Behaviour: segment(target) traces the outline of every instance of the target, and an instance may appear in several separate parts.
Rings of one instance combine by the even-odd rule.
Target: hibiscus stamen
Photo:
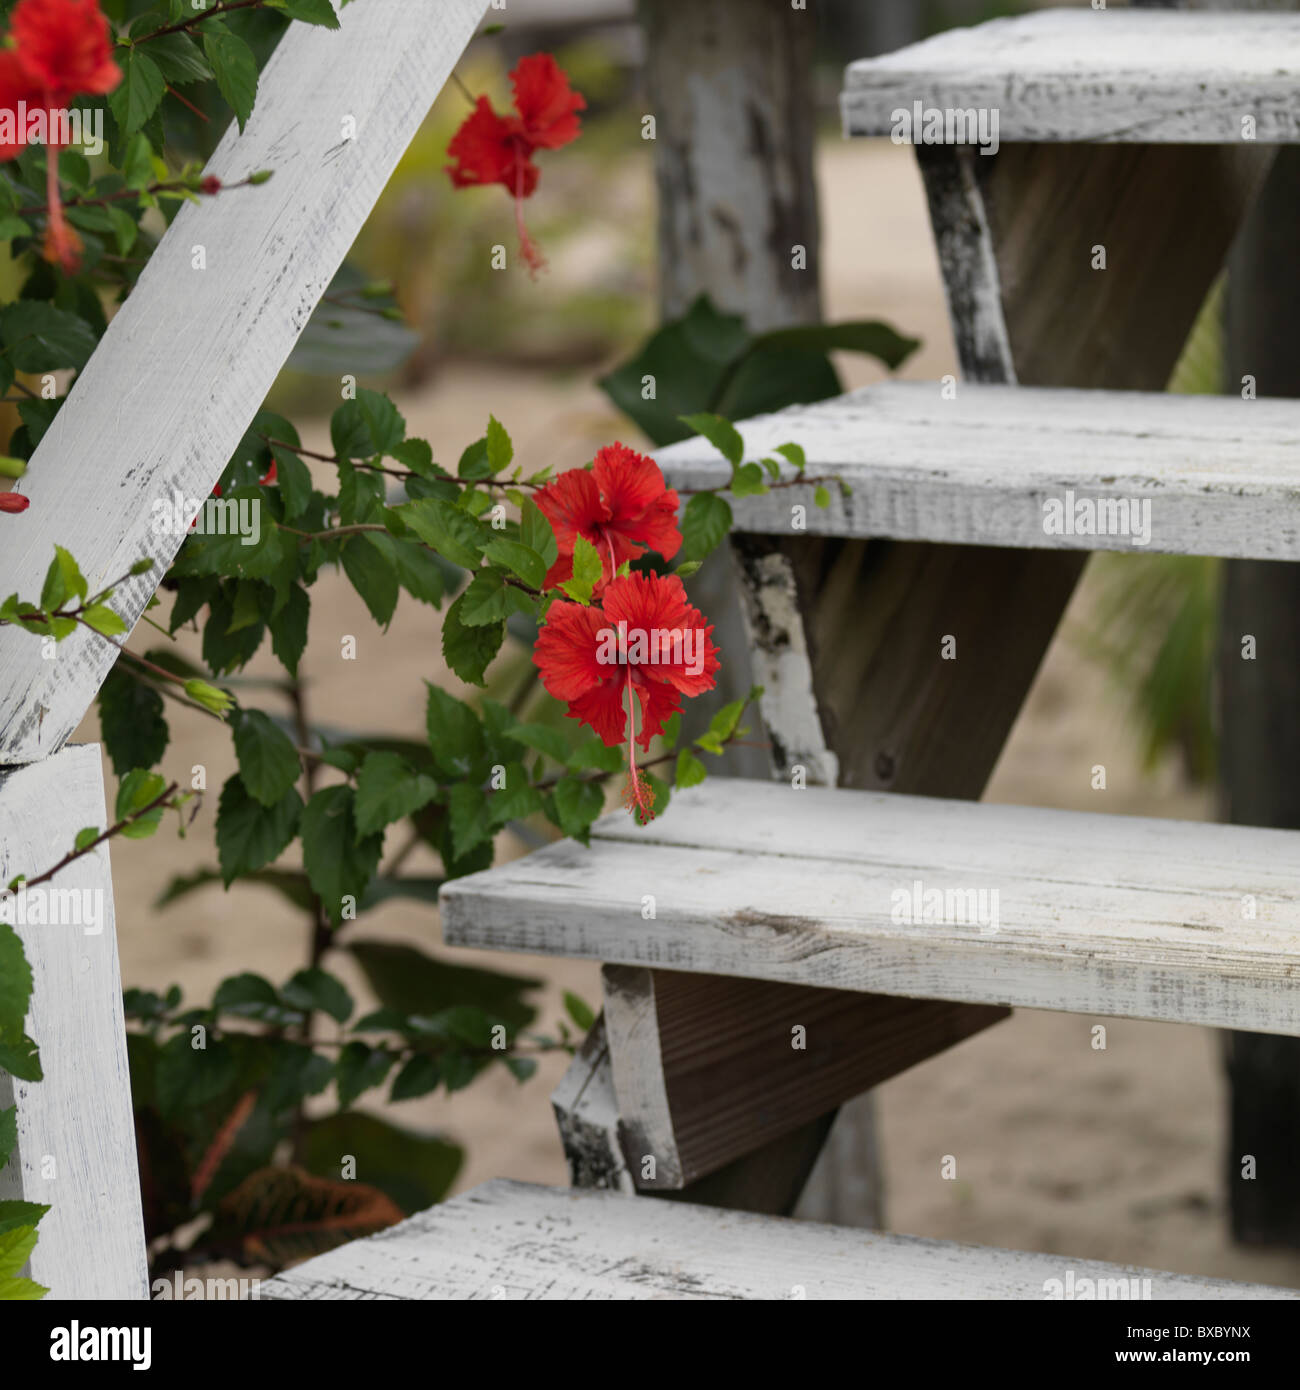
[[[75,274],[80,265],[81,241],[66,222],[61,201],[58,173],[59,146],[52,145],[47,148],[47,189],[48,221],[45,245],[45,258],[53,262],[57,261],[66,274]]]
[[[649,786],[635,765],[635,701],[632,679],[632,669],[629,665],[625,686],[628,710],[627,719],[627,734],[629,765],[629,775],[624,790],[623,800],[628,809],[638,816],[640,823],[644,825],[655,816]]]
[[[530,236],[524,221],[523,206],[523,185],[527,154],[526,149],[521,156],[516,158],[516,172],[514,198],[515,217],[521,255],[528,267],[531,278],[536,278],[537,272],[546,265],[546,259]]]

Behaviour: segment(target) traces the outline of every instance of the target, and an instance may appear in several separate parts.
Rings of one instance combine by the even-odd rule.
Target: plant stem
[[[48,881],[74,861],[91,853],[101,844],[169,800],[171,796],[179,790],[179,783],[173,782],[161,793],[138,811],[116,822],[84,847],[72,851],[50,869],[34,878],[24,880],[24,888],[31,888]]]

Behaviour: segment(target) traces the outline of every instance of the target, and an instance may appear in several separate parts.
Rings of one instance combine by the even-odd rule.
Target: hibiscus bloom
[[[21,0],[12,13],[11,31],[16,47],[0,53],[0,111],[12,121],[14,141],[0,144],[0,161],[16,158],[25,147],[27,120],[20,120],[20,112],[43,112],[47,149],[47,186],[48,220],[43,255],[71,275],[79,268],[82,246],[79,236],[66,222],[59,194],[57,117],[77,95],[104,95],[118,85],[122,74],[113,59],[110,27],[96,0]]]
[[[448,156],[456,162],[446,167],[455,188],[501,183],[513,196],[521,253],[533,274],[545,261],[523,222],[522,202],[535,191],[540,174],[531,157],[535,149],[558,149],[580,135],[578,112],[587,106],[583,96],[570,88],[567,76],[549,53],[541,53],[522,58],[510,75],[516,114],[502,116],[495,111],[486,97],[481,96],[448,145]]]
[[[679,577],[635,574],[613,579],[605,587],[600,608],[560,600],[552,605],[533,652],[547,692],[568,705],[568,715],[588,725],[608,747],[627,742],[629,771],[624,800],[645,821],[653,815],[651,791],[636,766],[635,744],[645,749],[681,705],[682,696],[695,696],[713,688],[720,658],[711,638],[713,628],[689,602]]]
[[[683,543],[677,520],[679,500],[675,491],[667,488],[661,471],[655,461],[616,442],[596,453],[593,470],[573,469],[561,474],[534,495],[536,503],[553,528],[558,544],[558,557],[548,572],[543,587],[551,589],[572,577],[575,540],[580,535],[597,548],[606,567],[605,580],[611,580],[621,564],[652,550],[671,560]]]

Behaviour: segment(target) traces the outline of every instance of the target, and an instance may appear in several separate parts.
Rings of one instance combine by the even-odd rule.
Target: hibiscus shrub
[[[0,601],[0,622],[57,642],[83,627],[121,653],[97,700],[104,745],[119,780],[111,825],[86,827],[52,864],[30,865],[9,886],[21,893],[111,837],[146,838],[171,808],[190,824],[207,789],[202,769],[168,776],[169,713],[226,724],[239,769],[215,795],[215,864],[168,885],[161,902],[238,882],[281,895],[310,923],[302,967],[280,984],[242,970],[197,1004],[171,991],[127,990],[129,1046],[147,1229],[157,1269],[218,1257],[274,1265],[380,1227],[443,1196],[462,1158],[455,1144],[354,1109],[383,1087],[392,1103],[463,1088],[494,1063],[526,1080],[540,1051],[572,1048],[569,1024],[534,1032],[533,979],[459,966],[408,945],[358,939],[356,924],[377,904],[400,895],[432,903],[442,882],[489,866],[500,830],[588,839],[591,823],[618,795],[642,823],[665,810],[671,790],[703,779],[706,759],[743,734],[744,700],[725,706],[698,739],[680,741],[681,702],[714,686],[721,656],[683,584],[732,523],[724,488],[695,493],[683,509],[653,460],[617,442],[555,477],[516,463],[509,433],[495,418],[455,459],[414,437],[391,399],[347,380],[330,424],[330,451],[306,451],[294,423],[265,409],[257,414],[161,583],[156,642],[131,641],[110,584],[92,593],[71,552],[56,546],[41,590]],[[335,25],[330,0],[256,0],[195,12],[188,1],[0,0],[14,45],[0,54],[0,118],[38,111],[56,145],[68,102],[87,113],[107,93],[107,153],[93,157],[24,143],[0,149],[0,228],[24,277],[17,299],[0,309],[0,368],[22,419],[1,462],[0,529],[30,524],[20,479],[64,397],[55,388],[83,366],[181,199],[256,195],[269,171],[251,171],[238,195],[206,178],[193,151],[196,114],[246,120],[256,95],[258,65],[290,19]],[[403,601],[441,611],[441,652],[471,699],[428,684],[426,727],[406,738],[316,727],[299,673],[308,648],[313,587],[325,572],[342,572],[382,629]],[[501,184],[519,208],[538,186],[534,154],[572,142],[584,103],[548,54],[517,65],[511,116],[479,97],[448,150],[450,186]],[[688,417],[727,457],[736,495],[806,484],[797,444],[747,463],[739,434],[717,414]],[[27,996],[0,990],[0,1066],[23,1079],[40,1080],[38,1049],[22,1031]],[[362,1014],[333,967],[347,955],[360,968],[380,1005]],[[234,678],[267,643],[285,673],[281,683]],[[25,968],[16,935],[0,921],[0,968],[19,981]],[[436,854],[440,874],[420,877],[402,867],[420,846]],[[251,701],[271,684],[290,698],[290,718]],[[153,503],[160,531],[176,527],[177,499]],[[534,272],[542,262],[519,218],[522,260]],[[34,1240],[36,1211],[0,1215]],[[182,630],[199,635],[197,662],[175,645]],[[589,1027],[591,1009],[569,996],[570,1022]],[[13,1119],[0,1112],[0,1162]]]

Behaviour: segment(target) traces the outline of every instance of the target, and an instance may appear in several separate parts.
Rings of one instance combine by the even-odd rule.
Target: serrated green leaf
[[[688,749],[682,749],[677,757],[675,776],[675,784],[678,789],[685,789],[703,782],[707,777],[707,770],[702,762],[695,758]]]
[[[572,577],[560,585],[561,589],[570,599],[585,605],[590,604],[595,586],[601,580],[603,573],[602,559],[596,547],[580,534],[575,539]]]
[[[275,806],[297,782],[301,772],[299,757],[292,741],[263,711],[245,708],[234,717],[234,745],[240,768],[240,775],[248,792],[265,806]]]
[[[721,416],[708,412],[699,412],[681,416],[682,422],[713,444],[734,467],[740,467],[744,449],[742,438],[732,423]]]
[[[412,814],[434,800],[438,793],[438,785],[434,780],[415,771],[406,760],[395,753],[381,751],[368,753],[358,773],[354,813],[358,832],[363,835],[380,832],[389,824]]]

